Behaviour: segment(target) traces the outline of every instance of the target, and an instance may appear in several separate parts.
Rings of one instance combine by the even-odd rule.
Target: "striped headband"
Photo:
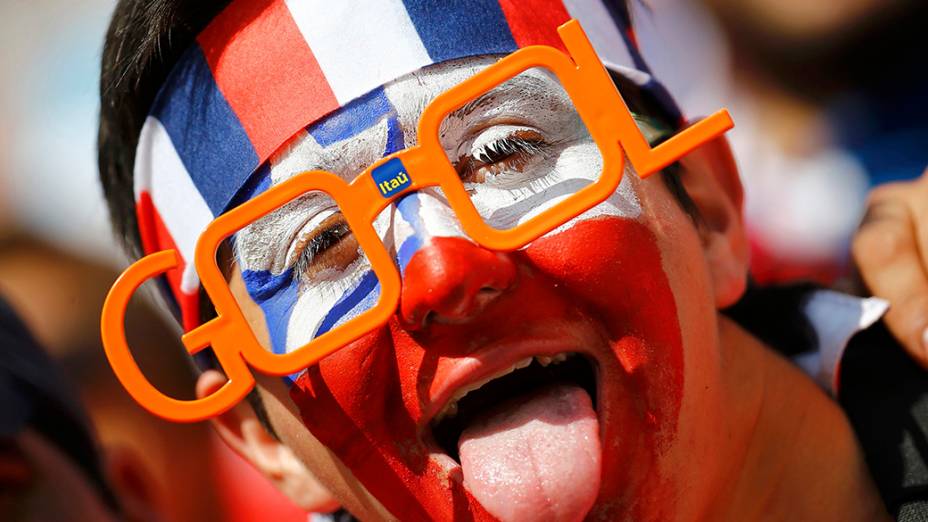
[[[140,133],[134,169],[134,187],[137,215],[144,254],[174,248],[182,263],[166,274],[167,294],[186,331],[199,325],[199,280],[192,262],[198,237],[207,224],[230,207],[257,170],[291,137],[321,118],[393,80],[432,64],[479,55],[507,54],[527,45],[548,45],[564,49],[555,29],[571,18],[578,19],[605,64],[646,89],[653,90],[673,114],[677,111],[661,86],[651,78],[638,51],[627,11],[620,0],[376,0],[331,2],[319,0],[235,0],[208,25],[170,73],[159,92]]]

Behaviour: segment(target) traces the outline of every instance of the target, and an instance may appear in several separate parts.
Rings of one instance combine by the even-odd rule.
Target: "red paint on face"
[[[683,390],[683,350],[676,308],[653,234],[639,222],[613,217],[602,217],[582,222],[555,236],[542,238],[523,251],[488,256],[486,251],[473,245],[470,255],[455,238],[435,238],[414,256],[411,268],[419,259],[432,276],[408,267],[404,279],[404,300],[429,295],[428,288],[446,291],[457,286],[463,294],[483,287],[473,282],[473,274],[482,272],[481,262],[511,264],[516,270],[515,281],[463,321],[430,321],[425,328],[410,332],[399,325],[410,323],[396,318],[386,328],[370,334],[329,357],[300,377],[290,393],[310,431],[340,458],[391,513],[404,520],[482,520],[491,518],[463,487],[459,468],[450,472],[429,454],[433,446],[428,429],[421,429],[431,396],[462,362],[507,357],[500,344],[531,343],[535,346],[570,346],[597,362],[599,377],[598,410],[603,446],[603,480],[591,517],[613,520],[622,514],[637,520],[662,520],[672,511],[658,459],[674,439]],[[436,255],[436,250],[455,248],[454,255]],[[403,302],[401,308],[417,309],[416,303]]]

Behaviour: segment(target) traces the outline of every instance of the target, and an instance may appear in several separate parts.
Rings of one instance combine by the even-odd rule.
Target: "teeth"
[[[469,393],[478,389],[489,382],[509,374],[516,370],[524,368],[530,365],[534,359],[540,364],[545,367],[563,362],[575,354],[561,353],[553,356],[538,356],[525,358],[517,362],[512,366],[492,376],[480,381],[473,383],[458,390],[448,403],[435,417],[432,422],[437,423],[447,417],[454,417],[458,412],[458,402]]]
[[[568,357],[575,355],[575,354],[562,353],[552,356],[536,356],[535,359],[541,366],[546,367],[552,364],[557,364],[566,361]]]

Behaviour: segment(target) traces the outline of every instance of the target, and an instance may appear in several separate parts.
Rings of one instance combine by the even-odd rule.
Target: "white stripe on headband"
[[[380,0],[368,4],[361,8],[350,2],[332,2],[328,0],[288,0],[287,4],[299,29],[313,53],[338,101],[342,106],[365,93],[402,75],[433,63],[414,26],[402,2],[398,0]],[[322,11],[326,16],[319,16]]]
[[[193,184],[190,176],[172,144],[166,131],[157,119],[149,117],[141,132],[138,153],[135,159],[135,186],[136,200],[141,199],[143,191],[151,198],[156,214],[153,218],[159,219],[170,234],[183,261],[180,291],[185,294],[195,293],[199,287],[199,280],[192,262],[199,234],[214,217],[200,193]]]

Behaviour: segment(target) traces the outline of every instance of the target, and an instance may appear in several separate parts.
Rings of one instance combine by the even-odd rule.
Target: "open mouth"
[[[510,368],[487,379],[465,387],[458,391],[430,423],[434,440],[443,451],[460,464],[459,445],[462,435],[467,428],[505,409],[507,405],[522,402],[543,389],[566,385],[581,389],[587,394],[595,412],[597,403],[597,383],[595,363],[579,353],[563,353],[553,356],[539,356],[524,358]]]
[[[493,515],[500,520],[532,520],[573,521],[582,519],[593,505],[599,493],[602,455],[600,419],[597,409],[599,366],[590,358],[579,353],[564,352],[554,355],[539,355],[527,357],[478,381],[465,384],[453,392],[429,424],[436,447],[460,466],[465,488]]]

